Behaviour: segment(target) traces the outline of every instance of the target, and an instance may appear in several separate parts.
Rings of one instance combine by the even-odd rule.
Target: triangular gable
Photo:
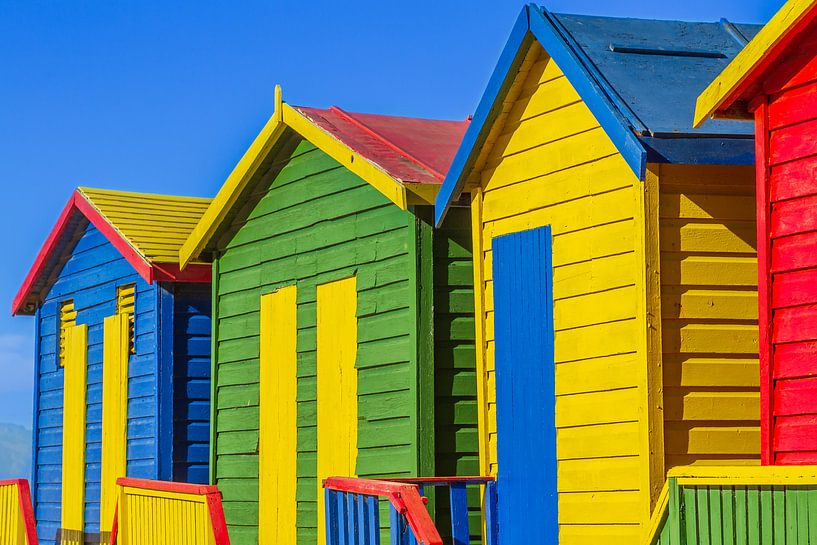
[[[412,203],[432,204],[469,121],[448,121],[353,113],[334,107],[323,109],[292,106],[282,101],[280,87],[276,87],[276,104],[274,113],[227,179],[200,221],[180,250],[179,257],[182,267],[200,255],[221,230],[233,208],[238,205],[265,160],[287,129],[292,130],[374,187],[400,208],[405,210]]]
[[[781,53],[807,29],[811,28],[817,19],[817,0],[789,0],[720,74],[698,97],[694,118],[694,125],[699,126],[711,118],[736,119],[752,119],[747,103],[757,94],[753,88],[766,72],[776,67]]]
[[[478,159],[493,126],[508,108],[515,81],[534,42],[538,42],[561,70],[635,174],[644,180],[647,161],[656,162],[710,164],[753,164],[752,131],[734,122],[711,124],[702,130],[693,130],[689,118],[665,110],[686,107],[679,100],[687,101],[691,112],[699,79],[701,87],[742,48],[744,34],[752,35],[759,28],[748,25],[734,25],[726,21],[718,23],[694,23],[565,15],[555,15],[532,3],[522,10],[436,200],[436,219],[438,226],[451,203],[457,199]],[[655,78],[660,84],[638,85],[647,78]],[[694,48],[701,37],[705,49]]]
[[[182,239],[187,235],[210,201],[204,199],[78,188],[71,196],[36,258],[12,304],[12,314],[32,314],[43,296],[48,290],[65,263],[65,256],[71,252],[79,238],[76,233],[90,223],[99,230],[145,281],[196,282],[210,282],[211,268],[208,264],[195,264],[181,273],[176,256]]]

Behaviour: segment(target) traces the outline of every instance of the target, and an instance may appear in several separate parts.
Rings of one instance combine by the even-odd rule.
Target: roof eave
[[[698,127],[711,118],[746,118],[748,111],[743,107],[735,107],[737,102],[741,102],[745,105],[753,99],[744,95],[753,83],[757,81],[773,62],[777,53],[789,45],[794,38],[805,28],[814,22],[817,17],[817,2],[813,0],[789,0],[699,96],[696,102],[693,126]]]

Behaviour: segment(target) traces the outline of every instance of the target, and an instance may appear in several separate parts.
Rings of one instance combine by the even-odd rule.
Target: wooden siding
[[[53,544],[61,516],[61,475],[63,403],[63,369],[58,366],[58,309],[62,301],[73,298],[78,324],[88,324],[88,340],[86,458],[85,532],[98,533],[100,491],[102,370],[103,350],[103,319],[116,313],[116,285],[136,283],[136,355],[131,356],[128,472],[134,476],[154,477],[156,453],[155,440],[156,421],[155,408],[155,296],[153,287],[147,285],[96,228],[88,226],[80,238],[48,294],[40,310],[39,321],[40,341],[36,376],[39,383],[39,395],[35,405],[38,415],[38,428],[35,432],[36,448],[36,465],[34,472],[36,496],[34,500],[39,535],[42,543]]]
[[[767,78],[768,105],[757,109],[758,155],[763,158],[759,163],[759,186],[764,191],[758,205],[758,214],[766,218],[759,230],[763,239],[766,270],[763,278],[766,288],[761,307],[765,323],[770,319],[769,336],[762,341],[761,351],[770,358],[761,375],[767,390],[764,402],[770,410],[764,423],[769,433],[765,438],[765,462],[776,464],[817,464],[817,405],[815,401],[817,360],[814,356],[817,343],[817,330],[814,326],[817,313],[817,214],[816,144],[817,111],[814,106],[817,95],[817,63],[814,56],[817,32],[809,31],[797,39],[799,55],[792,53]]]
[[[633,543],[640,534],[639,526],[649,509],[644,431],[639,425],[645,358],[642,328],[639,319],[638,294],[642,292],[637,233],[641,212],[637,205],[642,186],[555,63],[535,44],[514,87],[515,104],[491,134],[474,194],[476,268],[481,290],[477,290],[477,336],[483,347],[483,456],[495,475],[496,463],[492,258],[491,246],[493,237],[549,224],[553,232],[556,399],[560,540],[561,545],[584,543]]]
[[[409,252],[415,221],[370,185],[348,171],[312,145],[291,135],[279,158],[270,163],[258,193],[251,197],[252,208],[234,221],[235,233],[222,247],[214,270],[217,296],[216,350],[215,481],[223,492],[225,512],[233,545],[256,544],[258,516],[258,403],[259,313],[261,296],[283,286],[298,284],[298,456],[297,517],[299,545],[315,543],[317,522],[316,433],[316,285],[355,275],[357,280],[359,452],[356,474],[367,477],[416,475],[418,471],[416,350],[411,331],[415,330],[414,289],[409,280],[414,268]]]
[[[759,375],[757,359],[757,268],[754,172],[753,167],[732,167],[677,165],[652,165],[659,182],[659,223],[665,443],[666,468],[697,463],[759,463]]]
[[[84,324],[67,328],[65,338],[64,379],[65,399],[63,414],[62,465],[62,506],[60,540],[63,545],[83,545],[84,541],[83,537],[85,506],[86,460],[85,456],[86,434],[86,386],[88,326]]]
[[[209,481],[209,471],[211,340],[211,296],[209,284],[193,284],[180,283],[164,287],[173,290],[173,341],[173,441],[172,479],[179,482],[205,484]],[[166,368],[170,369],[169,361]]]
[[[480,475],[476,389],[473,275],[472,246],[469,209],[455,206],[448,213],[442,226],[433,233],[434,271],[434,306],[435,456],[435,472],[437,476]],[[468,489],[471,533],[473,540],[481,534],[480,498],[478,488]],[[436,522],[444,540],[450,538],[450,506],[442,493],[436,503]]]

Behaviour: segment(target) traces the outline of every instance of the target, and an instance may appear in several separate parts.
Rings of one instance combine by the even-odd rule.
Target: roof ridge
[[[349,122],[365,132],[402,156],[430,172],[434,177],[442,181],[445,177],[445,174],[438,171],[406,150],[395,144],[385,137],[361,121],[355,118],[349,113],[336,106],[332,105],[329,109]]]

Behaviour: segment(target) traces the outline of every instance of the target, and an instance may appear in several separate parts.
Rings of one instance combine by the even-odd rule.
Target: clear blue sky
[[[322,107],[333,104],[355,111],[460,119],[473,112],[522,2],[497,0],[392,2],[386,0],[372,1],[284,0],[224,2],[196,1],[76,1],[0,0],[0,188],[0,230],[3,253],[0,285],[0,420],[31,425],[33,318],[10,316],[11,300],[74,186],[83,185],[130,190],[212,196],[272,111],[274,84],[282,83],[285,101]],[[545,5],[554,11],[654,18],[712,21],[725,17],[738,22],[766,22],[783,0],[553,0]]]

